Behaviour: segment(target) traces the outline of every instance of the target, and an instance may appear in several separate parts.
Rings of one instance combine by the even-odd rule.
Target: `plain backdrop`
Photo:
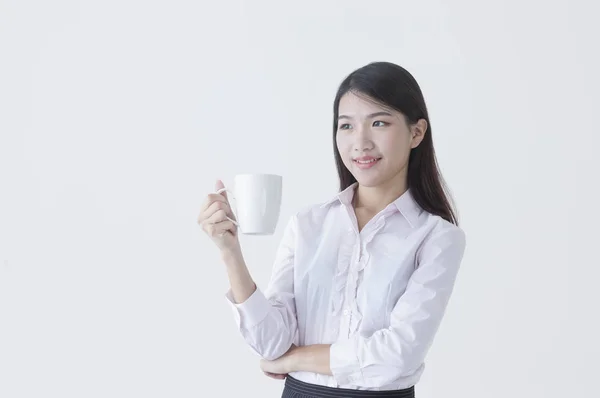
[[[332,149],[332,104],[337,86],[349,72],[372,61],[391,61],[406,67],[420,83],[428,105],[438,161],[458,207],[461,224],[467,235],[467,249],[453,296],[416,390],[418,398],[533,397],[598,397],[599,317],[599,193],[598,126],[595,119],[600,97],[597,4],[590,1],[272,1],[0,1],[0,398],[89,397],[278,397],[284,385],[261,374],[258,359],[241,339],[224,295],[229,285],[217,252],[196,221],[202,203],[218,177],[230,184],[237,173],[258,172],[282,174],[284,187],[280,221],[274,236],[241,238],[246,261],[259,287],[266,287],[284,223],[299,208],[330,198],[338,189]]]

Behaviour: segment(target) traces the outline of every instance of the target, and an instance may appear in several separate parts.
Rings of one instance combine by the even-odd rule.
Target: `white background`
[[[455,197],[468,244],[456,289],[417,388],[417,397],[598,397],[599,324],[599,192],[598,127],[595,117],[599,105],[598,14],[593,1],[302,1],[46,1],[0,0],[0,397],[196,397],[279,396],[283,383],[262,376],[255,355],[243,344],[224,296],[228,283],[217,252],[196,222],[200,205],[218,177],[231,184],[235,173],[272,172],[284,176],[284,194],[277,234],[267,237],[241,237],[245,258],[258,285],[265,287],[285,220],[299,208],[332,197],[338,186],[332,151],[332,103],[338,85],[349,72],[371,61],[391,61],[406,67],[420,83],[429,108],[438,161]]]

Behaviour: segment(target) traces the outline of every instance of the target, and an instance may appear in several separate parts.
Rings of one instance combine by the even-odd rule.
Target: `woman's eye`
[[[343,130],[351,128],[350,127],[350,125],[348,124],[343,124],[339,126],[339,129]]]
[[[388,123],[381,121],[375,121],[373,124],[374,127],[383,127],[387,125],[388,125]]]

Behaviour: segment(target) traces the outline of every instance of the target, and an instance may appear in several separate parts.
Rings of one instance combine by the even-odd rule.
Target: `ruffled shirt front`
[[[284,354],[292,345],[330,344],[330,365],[333,376],[307,372],[295,372],[290,375],[302,381],[326,386],[370,390],[389,390],[405,388],[415,385],[423,372],[425,356],[433,341],[451,294],[466,245],[465,234],[461,228],[421,209],[408,190],[369,221],[359,233],[352,203],[356,182],[327,202],[307,207],[291,217],[286,226],[276,256],[271,279],[265,291],[259,288],[243,303],[235,303],[229,290],[226,295],[232,307],[239,330],[250,347],[263,358],[274,359]]]

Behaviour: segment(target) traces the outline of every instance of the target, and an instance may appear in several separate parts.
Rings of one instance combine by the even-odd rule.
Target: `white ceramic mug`
[[[216,193],[221,193],[226,191],[233,211],[237,220],[229,219],[237,225],[239,231],[244,234],[251,235],[269,235],[273,234],[277,225],[280,213],[282,193],[282,177],[274,174],[240,174],[235,176],[234,181],[234,189],[232,190],[225,188],[220,189]],[[231,199],[236,202],[232,203]]]

